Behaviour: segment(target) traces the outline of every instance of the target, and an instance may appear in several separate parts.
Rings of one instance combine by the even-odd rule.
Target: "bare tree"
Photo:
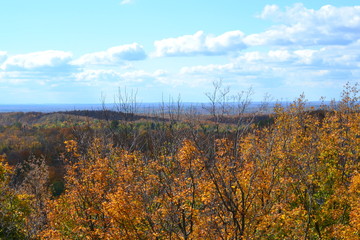
[[[32,210],[29,216],[29,220],[27,223],[28,233],[30,237],[36,237],[45,227],[48,221],[47,216],[47,203],[51,195],[48,187],[49,185],[49,173],[47,164],[44,157],[38,157],[32,156],[20,166],[20,171],[25,176],[20,186],[19,191],[32,196],[31,202],[31,206]]]

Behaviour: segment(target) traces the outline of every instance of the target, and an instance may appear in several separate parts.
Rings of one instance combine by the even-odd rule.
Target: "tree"
[[[30,213],[31,210],[29,202],[29,196],[21,194],[17,194],[15,190],[9,187],[9,182],[12,174],[12,170],[6,162],[4,156],[0,156],[0,239],[26,239],[28,236],[26,229],[26,223],[27,217]]]

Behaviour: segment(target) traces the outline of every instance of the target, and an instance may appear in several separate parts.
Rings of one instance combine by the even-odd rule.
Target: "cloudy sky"
[[[212,82],[220,80],[234,92],[246,90],[251,87],[254,91],[253,100],[260,101],[265,94],[269,94],[276,100],[293,100],[304,92],[308,100],[319,100],[321,96],[338,99],[343,85],[347,82],[356,82],[360,80],[360,7],[353,0],[307,1],[275,0],[271,1],[257,0],[250,1],[228,0],[186,0],[176,1],[154,0],[103,0],[99,1],[71,0],[54,1],[44,0],[13,0],[0,2],[0,104],[45,103],[100,103],[103,95],[110,103],[119,88],[137,90],[139,102],[159,102],[164,97],[181,95],[183,102],[206,102],[205,92],[211,91]]]

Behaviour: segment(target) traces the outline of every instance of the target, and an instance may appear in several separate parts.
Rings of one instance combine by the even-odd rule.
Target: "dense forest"
[[[58,112],[54,113],[0,113],[0,195],[0,239],[360,239],[360,106],[357,86],[346,85],[341,100],[325,104],[318,108],[309,107],[303,95],[290,104],[276,104],[271,113],[260,108],[255,112],[245,111],[250,103],[251,93],[246,92],[231,96],[227,88],[214,84],[214,92],[207,94],[210,103],[204,107],[208,114],[199,113],[196,108],[184,109],[180,100],[161,104],[158,112],[141,115],[137,114],[133,96],[120,98],[116,110]]]

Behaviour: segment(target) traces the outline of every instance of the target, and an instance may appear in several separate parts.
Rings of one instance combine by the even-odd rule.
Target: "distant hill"
[[[10,126],[16,123],[27,124],[48,124],[69,121],[76,123],[77,122],[82,122],[90,119],[95,120],[108,120],[110,121],[115,120],[134,121],[142,119],[162,120],[161,119],[142,115],[128,114],[126,113],[107,110],[75,110],[73,111],[67,111],[46,113],[38,112],[14,112],[0,113],[0,125]]]

